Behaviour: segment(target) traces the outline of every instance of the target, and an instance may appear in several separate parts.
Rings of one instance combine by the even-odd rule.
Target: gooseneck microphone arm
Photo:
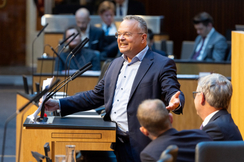
[[[45,106],[44,106],[46,101],[49,99],[57,92],[67,84],[71,81],[75,79],[93,66],[91,65],[93,64],[89,63],[87,64],[83,67],[80,69],[74,74],[70,77],[68,78],[70,79],[65,80],[65,84],[64,82],[63,84],[60,88],[59,86],[60,84],[53,89],[55,90],[53,90],[48,94],[43,102],[41,110],[41,113],[40,120],[43,120],[44,118],[44,116]]]
[[[33,40],[32,45],[32,77],[34,73],[34,43],[36,40],[44,30],[48,25],[48,22],[41,30],[37,35],[35,39]]]
[[[37,101],[46,93],[56,85],[59,81],[59,80],[55,82],[50,86],[51,87],[45,89],[41,92],[37,94],[27,103],[18,110],[7,119],[4,125],[4,129],[2,148],[2,155],[1,162],[3,162],[4,158],[5,142],[6,137],[6,133],[7,125],[10,121],[12,119],[21,112],[31,103],[34,101],[36,102]]]

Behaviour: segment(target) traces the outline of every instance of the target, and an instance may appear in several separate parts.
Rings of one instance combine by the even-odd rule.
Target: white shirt
[[[203,127],[207,125],[212,117],[220,110],[216,110],[218,111],[215,111],[207,116],[204,120],[202,124]]]
[[[114,36],[117,31],[117,29],[114,23],[112,23],[109,28],[108,36]],[[102,23],[102,28],[104,31],[105,34],[107,30],[107,25],[104,23]]]
[[[85,32],[81,32],[81,40],[82,42],[85,38],[89,38],[89,36],[90,24],[88,24]],[[84,47],[89,47],[89,43],[86,43]]]
[[[205,39],[204,44],[202,48],[198,57],[197,56],[197,60],[203,60],[203,54],[208,43],[209,39],[215,30],[213,27],[211,30],[207,35]],[[202,38],[198,45],[196,49],[196,51],[200,51],[199,50],[202,44],[203,39]]]
[[[116,122],[119,128],[120,129],[125,132],[128,131],[127,107],[127,105],[129,100],[130,94],[135,77],[142,61],[145,55],[149,48],[147,45],[145,48],[134,57],[130,63],[128,61],[125,55],[121,56],[124,57],[124,62],[119,74],[117,82],[113,99],[112,109],[110,115],[111,120]]]
[[[123,4],[122,5],[122,15],[123,17],[127,15],[128,5],[128,0],[125,0]],[[117,2],[116,5],[116,16],[120,16],[120,6]]]

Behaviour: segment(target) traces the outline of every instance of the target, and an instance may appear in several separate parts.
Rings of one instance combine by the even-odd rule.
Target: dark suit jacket
[[[219,110],[210,120],[208,124],[202,128],[202,130],[209,134],[213,139],[215,141],[227,141],[242,140],[242,137],[238,128],[235,124],[231,116],[231,114],[229,114],[227,110],[223,109],[224,110]]]
[[[103,48],[104,39],[105,35],[103,30],[101,28],[97,28],[97,27],[91,25],[90,27],[89,36],[89,43],[88,48],[91,49],[96,50],[101,52],[102,51],[103,51],[104,46]]]
[[[224,61],[226,55],[226,51],[228,47],[227,42],[224,36],[219,33],[215,30],[214,32],[209,39],[209,40],[203,53],[203,60],[208,61]],[[201,39],[201,37],[200,35],[196,38],[193,52],[190,58],[192,58]]]
[[[197,144],[198,143],[204,141],[210,141],[212,140],[204,131],[196,129],[194,130],[189,130],[177,131],[176,129],[172,128],[165,132],[156,139],[154,140],[149,144],[147,146],[141,153],[140,156],[142,162],[155,162],[159,159],[162,152],[170,145],[177,145],[178,147],[178,151],[177,162],[194,162],[195,160],[195,148]]]
[[[73,56],[68,54],[72,51],[68,50],[60,54],[60,58],[58,57],[55,58],[55,71],[60,71],[65,70],[65,62],[66,64],[66,71],[67,69],[71,70],[75,70],[79,69],[89,62],[93,63],[92,64],[92,68],[89,70],[100,70],[100,60],[99,58],[94,51],[89,49],[84,49],[84,48],[82,49],[76,53],[75,52],[75,57],[72,57]],[[71,56],[72,58],[71,60]]]
[[[145,7],[141,2],[134,0],[128,0],[128,6],[127,15],[146,15],[146,12]],[[114,0],[113,2],[115,4],[116,4]],[[116,11],[115,14],[116,16]],[[116,5],[115,6],[116,8]]]
[[[176,66],[173,60],[155,53],[149,49],[146,54],[142,61],[137,73],[131,90],[129,99],[127,107],[127,115],[130,141],[133,153],[135,157],[135,161],[140,161],[139,155],[142,150],[151,140],[147,137],[142,134],[139,129],[140,125],[137,119],[136,115],[138,106],[143,100],[148,99],[162,99],[167,106],[168,104],[173,94],[174,94],[180,89],[180,85],[177,80],[176,73]],[[113,60],[107,70],[104,76],[96,86],[93,90],[81,93],[77,95],[66,98],[60,100],[61,108],[61,114],[62,116],[77,112],[91,109],[96,108],[104,104],[105,104],[106,116],[105,114],[104,120],[110,120],[110,113],[112,108],[113,98],[115,90],[117,79],[121,68],[124,61],[124,57],[120,57]],[[184,105],[184,96],[182,92],[180,96],[181,106],[183,106],[174,113],[182,113],[182,108]]]

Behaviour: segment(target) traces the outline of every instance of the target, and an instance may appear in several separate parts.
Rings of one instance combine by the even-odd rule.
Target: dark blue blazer
[[[142,61],[137,73],[131,90],[127,108],[127,116],[129,129],[130,143],[131,141],[132,151],[134,151],[135,161],[140,161],[139,154],[143,149],[151,140],[147,137],[142,134],[139,129],[140,125],[137,119],[136,115],[138,106],[143,100],[148,99],[162,99],[167,106],[173,94],[180,90],[180,85],[177,80],[176,71],[176,66],[173,60],[153,52],[149,49],[146,54]],[[113,61],[108,68],[104,76],[96,86],[93,90],[85,92],[60,100],[61,108],[61,114],[62,116],[77,112],[91,109],[96,108],[104,104],[105,104],[106,116],[105,114],[104,120],[110,120],[110,113],[112,108],[113,98],[115,90],[117,79],[121,68],[124,61],[124,57],[120,57],[113,60]],[[180,114],[185,101],[183,93],[180,94],[181,107],[174,113]]]
[[[197,144],[198,143],[204,141],[212,141],[212,140],[204,131],[197,129],[193,130],[189,130],[177,131],[176,129],[172,128],[165,132],[156,139],[151,142],[141,153],[140,155],[141,159],[142,162],[155,162],[159,159],[162,152],[170,145],[177,145],[178,147],[178,151],[177,162],[194,162],[195,160],[195,148]]]
[[[100,51],[100,52],[104,50],[103,47],[104,49],[103,45],[105,37],[104,31],[100,28],[98,28],[94,26],[91,25],[90,27],[89,34],[89,43],[88,48],[91,49],[95,50]]]
[[[202,128],[202,130],[209,134],[212,137],[214,141],[230,141],[239,140],[243,140],[240,132],[238,128],[235,124],[231,116],[231,114],[229,114],[227,110],[223,109],[221,110],[220,110],[212,117],[207,125]]]

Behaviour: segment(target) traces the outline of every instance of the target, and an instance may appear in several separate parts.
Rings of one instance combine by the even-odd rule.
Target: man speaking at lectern
[[[46,110],[53,111],[61,108],[61,116],[63,116],[80,111],[84,111],[96,108],[104,104],[106,113],[103,120],[112,121],[117,123],[117,136],[116,143],[113,148],[118,162],[140,162],[140,153],[151,140],[140,132],[140,125],[136,116],[138,106],[144,99],[160,99],[167,105],[167,109],[172,111],[177,114],[182,113],[182,109],[185,101],[183,93],[180,90],[180,85],[177,80],[176,73],[176,66],[173,60],[151,51],[147,45],[147,24],[142,18],[130,15],[125,17],[119,27],[118,31],[115,35],[117,39],[119,50],[123,54],[121,57],[114,59],[108,68],[104,76],[93,90],[80,93],[76,95],[58,100],[50,100],[45,103]]]

